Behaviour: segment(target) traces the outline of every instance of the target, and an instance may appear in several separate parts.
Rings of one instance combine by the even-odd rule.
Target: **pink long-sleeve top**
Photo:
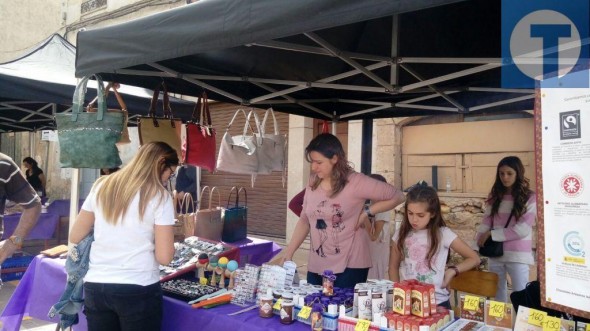
[[[515,220],[515,215],[511,219],[509,225],[505,228],[507,222],[514,204],[514,199],[512,195],[508,194],[504,195],[498,209],[498,213],[492,218],[491,213],[492,205],[491,201],[487,203],[482,222],[476,231],[478,232],[477,239],[481,234],[490,230],[493,220],[493,228],[491,232],[492,240],[496,241],[503,242],[504,256],[493,259],[499,262],[514,262],[534,265],[534,260],[532,252],[532,227],[536,218],[536,197],[534,193],[530,195],[526,205],[526,212],[519,218]]]
[[[369,245],[370,239],[366,230],[361,228],[355,231],[355,226],[363,209],[366,200],[379,201],[392,199],[401,192],[390,184],[379,181],[362,174],[354,172],[348,176],[348,181],[343,190],[334,197],[330,198],[326,192],[320,187],[313,191],[309,186],[306,188],[303,205],[303,211],[298,222],[308,222],[310,226],[311,243],[308,268],[310,272],[321,274],[324,270],[329,269],[336,273],[342,273],[346,267],[353,268],[368,268],[372,267]]]

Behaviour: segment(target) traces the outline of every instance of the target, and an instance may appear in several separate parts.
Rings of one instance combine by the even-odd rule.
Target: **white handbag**
[[[227,127],[221,142],[216,168],[220,171],[224,171],[237,174],[258,174],[258,157],[256,152],[258,145],[257,133],[252,128],[249,123],[250,118],[253,112],[252,110],[248,115],[242,109],[238,109],[235,113]],[[232,136],[228,131],[239,113],[242,113],[246,119],[242,135]],[[250,135],[247,131],[250,126]],[[257,116],[254,112],[256,118]]]
[[[270,151],[270,165],[271,171],[284,171],[286,167],[285,166],[285,160],[287,141],[286,135],[279,133],[277,121],[272,108],[266,110],[261,126],[262,136],[265,140],[272,140],[273,144],[273,148]],[[272,116],[274,130],[271,134],[266,132],[266,123],[269,114]]]

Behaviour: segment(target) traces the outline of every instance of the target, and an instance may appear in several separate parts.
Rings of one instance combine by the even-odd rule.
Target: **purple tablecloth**
[[[70,200],[54,200],[47,208],[48,212],[59,215],[61,217],[69,217],[70,207]],[[78,210],[80,209],[84,201],[82,198],[81,200],[79,200]]]
[[[65,260],[47,258],[40,255],[33,260],[1,315],[0,320],[3,324],[3,330],[11,331],[19,329],[23,317],[26,316],[57,323],[57,315],[53,321],[47,317],[47,313],[52,305],[57,302],[66,284]],[[210,309],[194,309],[184,302],[171,298],[165,297],[163,308],[164,316],[162,324],[162,330],[193,330],[197,327],[201,330],[225,330],[230,328],[234,331],[269,330],[309,330],[309,325],[297,322],[288,326],[280,324],[278,316],[268,319],[259,318],[257,309],[233,316],[226,315],[244,308],[233,305],[220,306]],[[85,314],[79,313],[80,323],[74,327],[74,331],[87,330]]]
[[[240,261],[239,265],[243,266],[248,263],[260,266],[264,263],[269,261],[281,251],[281,247],[272,241],[249,237],[248,238],[235,242],[227,244],[239,247],[240,255]]]
[[[59,219],[59,215],[51,213],[41,213],[36,225],[25,239],[27,240],[34,239],[52,239]],[[16,228],[20,219],[21,215],[19,212],[18,214],[6,215],[4,217],[4,233],[2,239],[9,238],[13,233]]]

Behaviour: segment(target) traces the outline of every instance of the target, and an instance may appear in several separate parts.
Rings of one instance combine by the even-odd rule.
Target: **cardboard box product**
[[[485,298],[476,296],[479,300],[476,310],[469,310],[464,308],[465,302],[465,296],[463,293],[460,297],[460,318],[463,318],[480,322],[484,322],[485,318],[484,314]]]
[[[402,282],[395,284],[394,288],[393,307],[393,311],[401,315],[410,315],[411,311],[411,287],[409,284]]]
[[[428,287],[420,285],[413,285],[411,292],[411,314],[417,316],[422,317],[426,317],[430,316],[430,306],[429,291]]]
[[[514,316],[514,312],[512,304],[505,304],[504,307],[503,317],[501,318],[494,316],[490,316],[490,300],[486,300],[485,304],[484,317],[484,321],[486,325],[491,326],[498,327],[507,328],[511,329],[513,324]]]

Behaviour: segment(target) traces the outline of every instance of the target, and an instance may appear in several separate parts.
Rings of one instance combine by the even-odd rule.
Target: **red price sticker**
[[[535,326],[543,327],[543,324],[542,324],[544,320],[547,315],[547,313],[545,312],[533,309],[530,309],[529,312],[528,323],[532,325],[537,325]]]
[[[311,307],[307,306],[304,306],[300,311],[297,316],[305,320],[309,318],[311,311]]]
[[[355,326],[355,327],[354,331],[366,331],[369,329],[371,321],[360,319]]]
[[[505,313],[505,303],[503,302],[499,302],[491,300],[489,303],[489,315],[494,317],[503,318]]]
[[[465,295],[463,307],[463,309],[471,311],[477,311],[479,307],[480,298],[476,296],[466,295]]]

